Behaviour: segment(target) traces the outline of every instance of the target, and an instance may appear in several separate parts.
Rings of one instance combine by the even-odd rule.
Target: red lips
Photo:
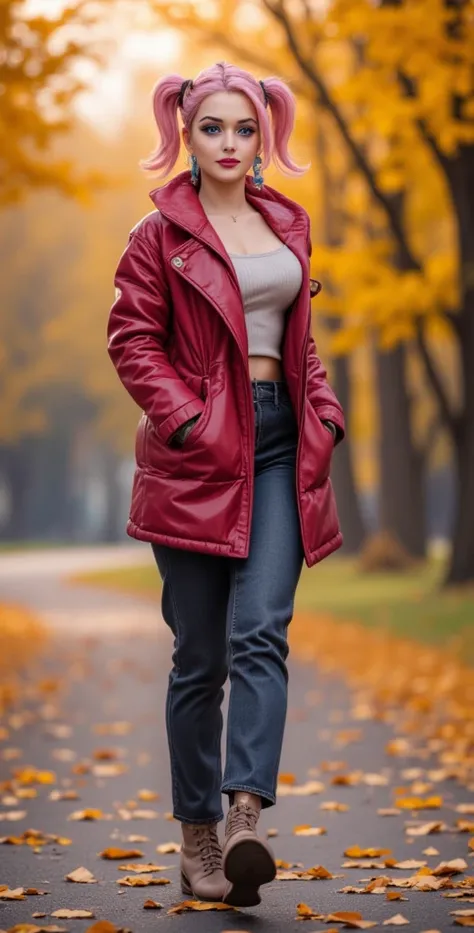
[[[218,160],[218,163],[224,166],[228,166],[228,167],[232,166],[237,165],[239,164],[239,160],[231,159],[221,159],[223,160]]]

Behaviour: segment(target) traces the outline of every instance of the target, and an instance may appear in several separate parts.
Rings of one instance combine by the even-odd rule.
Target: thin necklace
[[[237,218],[242,216],[246,216],[246,214],[239,214],[235,215],[231,214],[230,215],[214,212],[206,212],[207,216],[225,216],[223,217],[230,216],[235,224],[237,222]],[[248,213],[252,213],[250,212],[245,212]]]

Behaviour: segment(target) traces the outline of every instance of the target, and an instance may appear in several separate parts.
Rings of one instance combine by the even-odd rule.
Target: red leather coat
[[[111,309],[108,328],[108,352],[123,384],[143,412],[136,434],[136,467],[127,532],[131,537],[195,551],[240,558],[248,557],[254,487],[255,418],[248,364],[248,343],[240,289],[231,260],[202,208],[188,170],[149,194],[156,208],[134,227],[115,274],[116,300]],[[287,316],[282,346],[283,371],[299,426],[296,478],[299,516],[306,563],[311,567],[343,543],[329,474],[334,439],[320,419],[331,419],[344,434],[342,409],[328,383],[311,334],[309,256],[311,252],[308,215],[303,208],[268,185],[258,191],[247,176],[246,197],[284,244],[296,254],[304,270],[301,289]],[[172,433],[196,414],[201,415],[180,449],[169,444]]]

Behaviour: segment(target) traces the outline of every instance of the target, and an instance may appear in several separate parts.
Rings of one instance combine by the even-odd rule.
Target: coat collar
[[[155,206],[170,220],[221,252],[222,244],[209,221],[200,202],[196,188],[192,184],[190,171],[183,171],[166,184],[152,190],[149,195]],[[246,175],[245,182],[246,198],[253,207],[261,213],[274,232],[285,242],[291,230],[291,234],[301,234],[306,230],[307,224],[306,212],[299,205],[276,190],[266,185],[260,191],[255,187],[250,177]]]

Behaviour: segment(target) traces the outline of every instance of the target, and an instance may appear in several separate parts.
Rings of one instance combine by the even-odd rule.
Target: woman
[[[160,135],[159,145],[142,168],[168,176],[179,156],[178,110],[183,122],[182,137],[193,167],[150,193],[155,209],[134,226],[116,272],[116,296],[108,326],[109,354],[126,389],[143,411],[136,436],[136,468],[127,533],[150,543],[163,582],[162,614],[174,635],[173,667],[170,675],[166,713],[175,818],[182,823],[181,879],[184,894],[244,907],[260,903],[259,886],[275,878],[275,861],[269,845],[255,833],[260,809],[274,804],[287,701],[287,631],[304,558],[310,567],[342,544],[329,472],[333,447],[344,435],[343,414],[316,351],[310,328],[310,298],[321,286],[309,277],[309,218],[304,208],[265,184],[261,171],[273,160],[287,173],[304,173],[289,157],[287,145],[294,121],[295,103],[289,88],[276,76],[261,82],[235,66],[220,62],[189,81],[172,74],[159,81],[154,90],[154,112]],[[223,783],[220,758],[223,687],[229,672],[231,688],[227,727],[227,754]],[[223,818],[221,793],[230,796],[223,849],[217,836],[217,823]]]

